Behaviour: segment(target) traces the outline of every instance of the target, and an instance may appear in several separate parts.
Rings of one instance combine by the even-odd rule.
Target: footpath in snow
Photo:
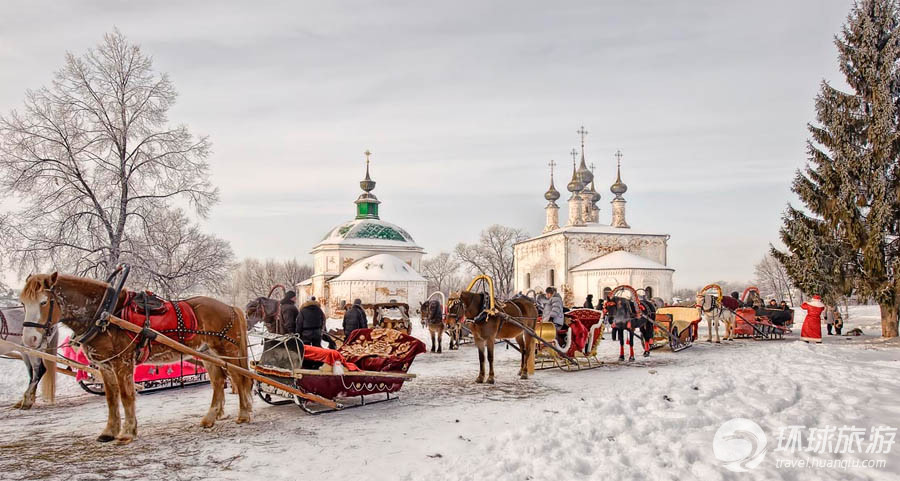
[[[100,480],[115,479],[209,479],[474,480],[679,479],[896,480],[900,471],[898,448],[881,435],[880,452],[842,453],[836,446],[817,443],[817,429],[835,428],[832,445],[841,426],[866,431],[859,447],[866,450],[873,430],[888,434],[900,426],[900,344],[877,340],[877,308],[855,308],[847,328],[861,326],[871,335],[852,339],[827,337],[821,346],[796,341],[797,334],[783,341],[738,341],[719,345],[703,342],[676,354],[663,349],[633,363],[616,363],[617,343],[605,340],[600,349],[607,366],[583,372],[540,371],[529,381],[517,380],[518,353],[498,347],[497,385],[476,385],[477,356],[470,344],[457,351],[420,355],[411,368],[419,377],[405,386],[398,401],[316,416],[306,415],[294,405],[272,407],[255,398],[253,423],[236,426],[237,399],[229,394],[225,405],[230,417],[208,430],[198,426],[211,398],[208,385],[138,396],[139,439],[124,447],[94,442],[106,420],[104,399],[83,392],[70,378],[61,375],[59,400],[53,407],[39,402],[32,411],[0,410],[0,479]],[[25,387],[24,368],[19,361],[0,360],[0,404],[11,405]],[[729,456],[742,450],[758,455],[738,473],[725,466]],[[750,433],[725,433],[720,428],[735,417],[749,420]],[[788,434],[801,432],[802,449],[789,449]],[[878,467],[855,467],[865,460],[881,463]]]

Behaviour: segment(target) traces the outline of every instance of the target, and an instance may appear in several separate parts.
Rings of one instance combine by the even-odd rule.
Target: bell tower
[[[550,177],[550,188],[545,192],[544,197],[548,202],[547,206],[545,207],[546,215],[546,222],[543,231],[544,233],[559,229],[559,206],[555,203],[560,197],[560,193],[555,189],[554,182],[554,168],[556,165],[555,161],[551,160],[549,164],[551,176]]]
[[[615,196],[611,203],[612,205],[612,215],[611,226],[619,228],[630,228],[626,221],[625,210],[626,202],[623,195],[627,190],[627,185],[621,179],[621,159],[623,155],[619,149],[614,156],[617,158],[617,178],[610,188],[610,190]]]

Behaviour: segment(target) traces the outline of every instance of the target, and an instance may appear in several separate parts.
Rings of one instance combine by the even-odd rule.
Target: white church
[[[654,297],[660,297],[667,301],[671,300],[673,287],[672,282],[673,269],[667,266],[667,243],[669,235],[632,229],[626,220],[626,201],[624,197],[628,187],[621,179],[621,152],[617,152],[617,176],[609,191],[614,195],[611,203],[611,220],[609,225],[600,223],[600,210],[598,206],[601,196],[594,187],[594,173],[587,167],[584,150],[584,137],[587,133],[583,127],[577,132],[581,135],[581,164],[576,167],[577,152],[573,150],[573,171],[571,180],[566,187],[569,193],[566,225],[560,226],[558,200],[561,193],[555,189],[551,162],[550,186],[544,195],[548,203],[545,208],[546,222],[542,234],[518,243],[514,246],[515,268],[515,291],[522,292],[542,290],[548,286],[556,287],[561,293],[567,306],[582,305],[587,295],[592,293],[595,304],[605,290],[624,284],[637,288],[650,288]]]
[[[315,296],[328,316],[334,316],[341,313],[345,304],[359,298],[365,305],[392,301],[408,303],[413,312],[426,297],[427,282],[418,272],[425,252],[405,229],[379,218],[379,207],[381,203],[373,193],[376,183],[371,179],[369,171],[369,151],[366,155],[366,174],[360,185],[362,192],[356,200],[356,217],[333,228],[324,237],[312,250],[314,275],[297,286],[298,301],[303,302]]]

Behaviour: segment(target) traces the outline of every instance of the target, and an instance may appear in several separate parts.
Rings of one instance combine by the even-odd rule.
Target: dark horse
[[[23,331],[24,345],[37,348],[48,330],[55,328],[56,324],[53,319],[45,320],[42,308],[45,303],[55,303],[59,311],[59,321],[71,329],[87,357],[96,364],[102,375],[108,410],[107,424],[98,438],[100,443],[115,440],[120,444],[130,443],[136,436],[135,386],[133,380],[137,343],[129,332],[111,325],[102,330],[97,317],[110,292],[115,293],[108,283],[90,279],[53,273],[29,276],[20,296],[26,312],[26,327]],[[197,296],[184,300],[194,312],[197,324],[194,337],[183,340],[183,344],[194,349],[206,348],[211,355],[219,356],[229,364],[245,369],[249,368],[247,356],[248,350],[246,320],[241,310],[208,297]],[[212,427],[216,420],[224,417],[224,387],[226,373],[237,388],[240,407],[236,423],[249,422],[252,408],[251,380],[234,370],[204,362],[212,387],[212,400],[208,411],[201,421],[203,427]],[[165,364],[181,358],[181,353],[166,346],[154,344],[147,362],[151,364]],[[125,304],[127,293],[123,290],[116,299],[111,312],[119,312]],[[123,424],[119,411],[120,401],[125,413]]]
[[[248,326],[248,330],[253,328],[257,323],[262,322],[269,333],[276,334],[284,334],[280,312],[281,308],[279,300],[266,297],[259,297],[248,302],[245,308]]]
[[[486,383],[494,384],[494,347],[497,339],[515,339],[522,354],[519,374],[521,379],[528,379],[528,359],[534,352],[534,339],[513,323],[496,314],[491,314],[483,321],[477,323],[472,321],[485,310],[487,294],[463,291],[450,296],[448,316],[460,323],[465,322],[472,333],[479,357],[480,371],[475,383],[485,383],[485,350],[489,367]],[[499,304],[494,307],[529,328],[534,330],[538,317],[538,312],[534,302],[526,297],[520,296]]]
[[[626,297],[615,297],[605,303],[605,310],[607,314],[607,320],[611,324],[613,342],[618,338],[620,345],[619,361],[624,361],[625,330],[629,333],[628,343],[630,351],[629,361],[634,361],[634,331],[639,330],[643,343],[645,357],[650,356],[650,345],[652,341],[654,326],[647,315],[653,315],[648,311],[645,315],[641,310],[652,309],[652,304],[641,302],[636,303]]]
[[[420,309],[422,323],[426,325],[429,330],[431,339],[431,352],[442,353],[442,337],[445,327],[443,316],[443,308],[440,301],[433,299],[428,300],[421,304]],[[451,335],[450,345],[449,349],[453,349],[453,339]]]

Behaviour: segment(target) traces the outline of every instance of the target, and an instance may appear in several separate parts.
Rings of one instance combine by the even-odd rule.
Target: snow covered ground
[[[0,410],[0,479],[227,479],[455,480],[682,479],[854,479],[895,480],[900,472],[900,445],[879,454],[820,454],[779,449],[779,432],[790,426],[803,426],[805,448],[808,428],[855,426],[867,430],[861,446],[865,450],[872,427],[900,428],[900,343],[880,341],[877,307],[853,308],[845,329],[862,326],[868,335],[854,339],[827,337],[823,346],[797,342],[797,333],[783,341],[739,341],[719,345],[702,342],[678,354],[663,350],[629,364],[616,363],[617,345],[607,339],[601,347],[602,358],[612,364],[595,370],[579,372],[541,371],[528,381],[517,380],[518,353],[498,347],[497,385],[476,385],[477,357],[470,344],[457,351],[420,355],[411,368],[420,377],[405,386],[398,401],[316,416],[306,415],[295,406],[271,407],[256,398],[253,424],[236,426],[237,398],[229,394],[225,405],[231,417],[206,430],[198,425],[210,399],[208,386],[138,396],[139,438],[131,445],[122,447],[94,442],[106,418],[103,398],[84,393],[68,377],[60,376],[60,396],[54,407],[40,403],[31,411]],[[733,418],[745,418],[759,425],[766,443],[760,464],[744,473],[727,470],[712,448],[718,428]],[[24,368],[19,361],[0,360],[0,404],[12,404],[24,388]],[[785,467],[783,463],[868,459],[885,462],[882,467]],[[751,444],[731,440],[738,452]]]

